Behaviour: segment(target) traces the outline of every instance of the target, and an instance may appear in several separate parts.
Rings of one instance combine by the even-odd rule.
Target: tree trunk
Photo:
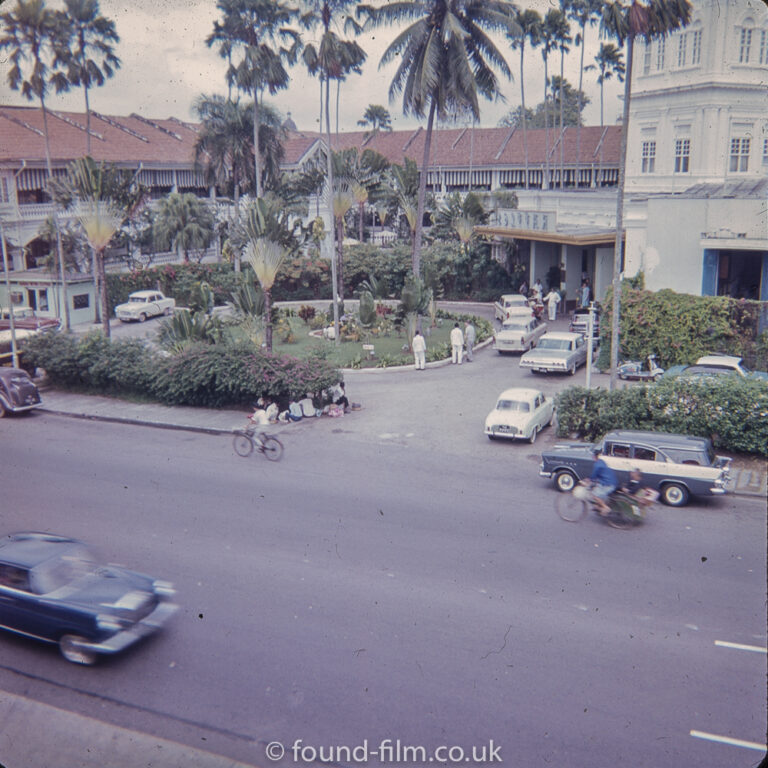
[[[343,271],[343,250],[344,228],[343,216],[337,220],[337,253],[338,251],[337,264],[338,296],[341,301],[343,301],[344,294]]]
[[[267,352],[272,353],[273,331],[271,317],[271,308],[272,304],[271,289],[269,290],[264,290],[265,318],[266,319],[265,326],[265,343]]]
[[[617,374],[619,349],[622,245],[623,241],[623,212],[627,143],[633,55],[633,36],[631,32],[627,39],[627,72],[625,80],[623,117],[622,126],[616,210],[616,229],[614,249],[612,310],[609,390],[615,390],[617,383]]]
[[[578,190],[579,182],[581,159],[580,155],[582,118],[581,117],[582,107],[582,92],[584,65],[585,37],[586,23],[582,25],[581,32],[580,72],[577,98],[578,100],[577,144],[576,161],[576,173],[575,186]]]
[[[528,177],[529,177],[528,161],[527,122],[525,108],[524,83],[523,71],[524,63],[524,42],[521,40],[520,67],[521,99],[522,119],[523,133],[525,174],[524,187],[527,191],[529,183]]]
[[[326,77],[325,100],[326,133],[327,145],[327,193],[328,207],[331,220],[331,225],[328,232],[331,263],[332,298],[335,336],[334,341],[335,345],[340,345],[340,333],[338,305],[339,296],[337,278],[337,269],[335,247],[335,230],[333,218],[333,169],[329,104],[330,78]]]
[[[364,232],[363,220],[365,203],[361,202],[359,205],[359,240],[361,244],[363,242]]]
[[[89,96],[88,91],[88,87],[84,85],[85,102],[86,112],[86,125],[87,147],[87,155],[90,156],[91,154],[91,140],[90,119]]]
[[[257,91],[254,88],[254,105],[253,109],[254,125],[253,131],[254,151],[254,160],[256,179],[256,196],[262,198],[261,171],[261,161],[259,141],[260,114]]]
[[[106,338],[110,338],[110,323],[108,301],[106,286],[106,282],[104,258],[104,250],[97,251],[97,258],[99,277],[99,281],[102,287],[101,294],[101,302],[102,322],[103,332]]]
[[[549,189],[549,177],[550,173],[549,160],[549,133],[548,110],[548,95],[549,89],[548,76],[547,59],[545,56],[544,61],[545,87],[544,111],[545,123],[545,177],[542,184],[542,189]]]
[[[561,59],[560,74],[559,95],[560,103],[559,107],[560,131],[559,141],[560,147],[560,178],[559,183],[561,192],[564,187],[564,141],[565,137],[564,132],[564,116],[563,93],[564,59],[564,52],[561,47]]]
[[[95,315],[94,319],[96,324],[101,323],[102,286],[99,273],[98,264],[98,259],[96,250],[92,248],[92,272],[96,296]]]
[[[429,167],[429,159],[436,103],[433,95],[431,99],[425,141],[423,160],[419,183],[416,226],[415,227],[412,261],[412,268],[414,277],[420,277],[420,256],[422,236],[422,226],[425,204],[427,178]]]

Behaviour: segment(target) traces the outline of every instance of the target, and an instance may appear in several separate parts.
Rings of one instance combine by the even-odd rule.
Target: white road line
[[[768,746],[764,743],[751,742],[699,731],[695,730],[691,730],[689,734],[693,737],[711,741],[761,751],[765,751]]]
[[[759,646],[740,644],[716,640],[715,643],[716,646],[724,647],[733,649],[749,651],[761,653],[768,653],[768,648]]]

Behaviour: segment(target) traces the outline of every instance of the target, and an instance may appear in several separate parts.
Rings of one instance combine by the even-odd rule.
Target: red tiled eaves
[[[87,127],[57,111],[50,111],[49,114],[84,132],[88,132]],[[104,141],[103,135],[91,129],[90,131],[90,135],[100,140]]]
[[[149,142],[148,138],[112,118],[97,112],[92,112],[92,115],[114,127],[144,142]]]
[[[16,124],[43,137],[45,135],[43,131],[31,125],[25,121],[15,117],[11,115],[2,114],[3,117]]]
[[[163,132],[164,133],[179,141],[182,141],[182,137],[177,133],[170,130],[155,121],[149,119],[139,115],[136,113],[131,113],[130,117]]]

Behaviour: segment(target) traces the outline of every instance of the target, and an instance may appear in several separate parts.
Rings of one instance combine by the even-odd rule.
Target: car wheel
[[[147,315],[144,313],[140,313],[138,317],[139,322],[143,323],[144,322],[147,320]]]
[[[163,314],[166,316],[170,316],[172,313],[172,309],[169,307],[165,308],[165,309]]]
[[[666,505],[676,507],[684,506],[688,502],[690,494],[687,488],[681,484],[675,483],[669,483],[662,486],[661,495],[662,500]]]
[[[568,370],[569,375],[573,376],[576,372],[576,365],[574,362]]]
[[[564,493],[567,493],[572,491],[577,482],[576,476],[571,472],[567,470],[559,470],[556,474],[554,479],[557,490]]]
[[[495,435],[491,434],[488,434],[487,436],[489,440],[493,441],[496,439]]]
[[[61,637],[59,641],[59,648],[64,658],[69,662],[84,665],[92,665],[96,659],[96,654],[92,651],[83,648],[79,646],[79,642],[87,642],[84,638],[72,634],[68,634]]]
[[[528,436],[528,441],[530,444],[534,444],[539,430],[539,426],[535,425],[533,428],[531,433],[529,437]]]
[[[0,418],[3,418],[6,414],[6,409],[1,399],[0,400]]]

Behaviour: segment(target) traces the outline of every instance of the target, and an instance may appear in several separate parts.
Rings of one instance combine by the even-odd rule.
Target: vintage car
[[[521,368],[527,368],[534,372],[567,372],[571,375],[575,374],[577,368],[585,363],[587,358],[587,344],[583,335],[570,332],[549,332],[542,336],[535,347],[522,355],[519,364]]]
[[[536,346],[537,342],[546,331],[548,325],[532,316],[512,315],[509,319],[504,321],[500,330],[495,333],[494,340],[494,348],[501,354],[518,351],[524,352]]]
[[[539,476],[553,478],[558,491],[570,492],[577,482],[590,476],[594,462],[592,454],[594,446],[599,447],[603,459],[616,473],[621,484],[627,481],[631,470],[638,469],[642,472],[642,484],[659,492],[662,501],[669,506],[684,506],[691,496],[723,495],[729,475],[730,458],[715,455],[710,439],[684,435],[649,431],[618,430],[610,432],[598,443],[569,443],[557,444],[550,450],[542,454]]]
[[[532,444],[543,427],[551,425],[554,414],[554,404],[552,399],[547,399],[540,390],[525,388],[510,388],[501,393],[494,408],[488,415],[485,421],[485,433],[489,439],[502,438],[525,440]]]
[[[30,306],[14,306],[12,309],[14,328],[17,330],[30,330],[35,331],[57,329],[61,327],[61,321],[57,318],[38,316]],[[11,311],[7,308],[0,309],[0,331],[10,330],[11,325]]]
[[[494,303],[495,317],[499,321],[503,322],[512,316],[522,314],[528,316],[532,316],[533,312],[526,297],[520,294],[509,294],[502,295],[499,301]]]
[[[589,308],[577,307],[573,312],[569,325],[569,331],[582,334],[586,337],[588,332],[589,314]],[[596,307],[593,314],[593,338],[598,339],[600,332],[600,311]]]
[[[137,320],[142,323],[152,316],[167,315],[173,314],[175,307],[175,299],[166,297],[159,291],[146,290],[135,292],[129,295],[128,302],[116,306],[115,315],[122,322]]]
[[[8,413],[16,413],[28,411],[42,405],[41,397],[37,388],[27,372],[19,368],[7,367],[0,367],[0,419]]]
[[[169,599],[175,593],[171,584],[121,567],[99,565],[90,549],[83,543],[74,539],[45,533],[24,532],[4,536],[0,541],[0,628],[22,636],[57,644],[63,656],[72,663],[91,664],[100,656],[119,652],[162,627],[177,608]]]
[[[684,366],[679,365],[670,367],[664,374],[664,378],[673,378],[679,376],[699,379],[712,378],[725,375],[737,375],[744,378],[768,381],[768,373],[761,371],[753,371],[745,365],[741,357],[726,355],[711,354],[700,357],[695,364]]]

